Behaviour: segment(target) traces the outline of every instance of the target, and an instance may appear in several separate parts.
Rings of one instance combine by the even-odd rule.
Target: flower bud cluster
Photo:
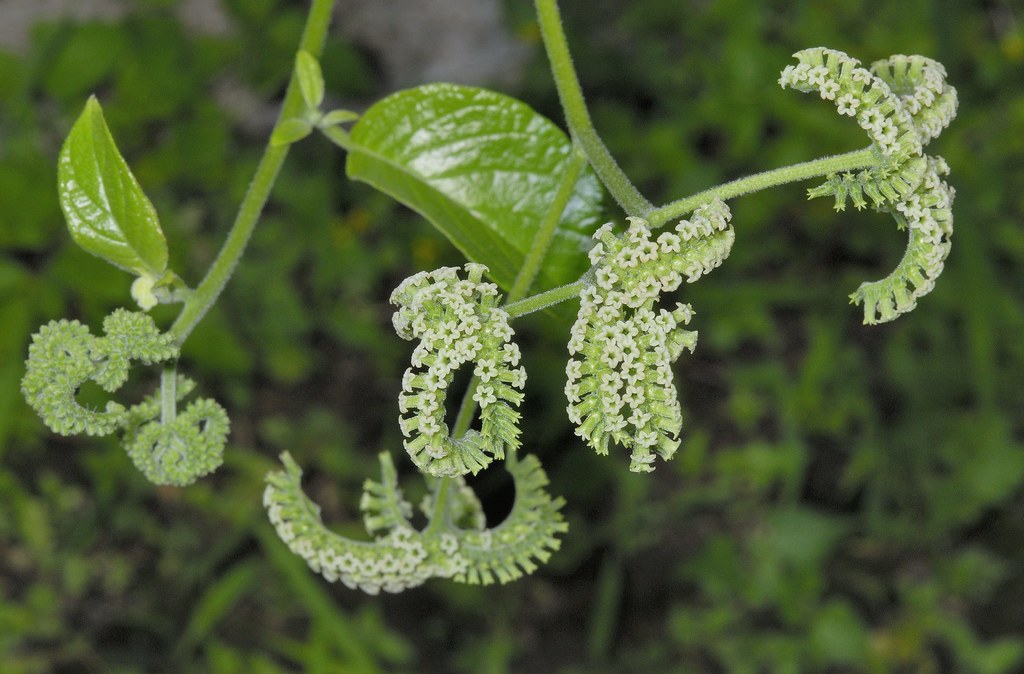
[[[946,72],[941,64],[922,56],[895,55],[874,63],[869,72],[845,53],[817,47],[794,54],[799,63],[785,67],[779,84],[803,91],[817,91],[822,98],[834,101],[840,114],[853,116],[868,134],[882,161],[879,165],[854,174],[830,175],[826,183],[809,191],[809,197],[834,195],[837,209],[842,210],[849,198],[859,210],[870,201],[876,209],[893,214],[899,227],[909,229],[909,246],[897,268],[883,280],[862,284],[850,297],[854,303],[864,303],[865,323],[886,322],[914,308],[918,299],[932,289],[950,249],[953,221],[951,209],[953,189],[938,177],[949,172],[943,159],[925,155],[922,149],[954,119],[958,103],[956,90],[946,82]]]
[[[132,359],[151,365],[176,358],[178,351],[170,336],[160,333],[152,318],[145,314],[119,309],[104,319],[105,337],[95,337],[88,327],[77,321],[60,320],[47,323],[33,337],[21,386],[24,397],[52,431],[65,435],[84,433],[91,435],[109,435],[118,429],[125,420],[125,407],[111,400],[102,411],[81,406],[75,398],[80,386],[91,379],[108,392],[117,391],[127,380]]]
[[[685,279],[691,283],[721,264],[730,251],[735,236],[729,222],[730,211],[720,199],[698,208],[692,217],[654,239],[644,219],[630,218],[630,227],[623,237],[615,237],[609,224],[594,233],[599,242],[590,253],[595,268],[595,283],[580,294],[581,305],[568,347],[571,357],[566,366],[568,413],[578,435],[600,454],[607,454],[610,440],[631,450],[631,471],[652,472],[656,455],[668,460],[678,447],[682,416],[673,381],[671,366],[684,349],[692,351],[698,334],[679,327],[688,324],[693,312],[689,305],[677,304],[673,311],[653,308],[662,293],[675,291]]]
[[[209,398],[198,398],[187,405],[184,410],[178,411],[173,420],[154,419],[137,427],[128,429],[125,434],[125,447],[129,456],[138,469],[154,484],[178,486],[188,486],[199,478],[215,471],[223,463],[223,454],[229,433],[230,423],[227,413],[221,405]]]
[[[519,365],[521,351],[512,341],[513,333],[507,313],[498,307],[500,297],[496,285],[480,280],[487,267],[477,264],[466,264],[467,279],[460,279],[456,268],[449,267],[417,274],[405,280],[393,293],[390,301],[399,307],[394,317],[395,330],[403,339],[420,339],[404,377],[399,402],[404,445],[417,467],[430,475],[451,477],[478,472],[494,458],[503,458],[506,450],[519,448],[519,412],[515,409],[522,400],[526,377],[525,369]],[[481,380],[472,397],[480,406],[481,429],[468,431],[462,438],[451,438],[445,419],[446,394],[457,370],[466,363],[475,363],[474,374]]]

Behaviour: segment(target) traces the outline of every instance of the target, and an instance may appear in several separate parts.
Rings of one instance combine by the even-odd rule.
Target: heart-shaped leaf
[[[122,157],[106,124],[98,101],[92,96],[66,139],[59,156],[58,173],[59,198],[71,234],[76,243],[86,251],[136,275],[160,279],[167,270],[168,255],[166,242],[156,212]]]
[[[471,260],[488,266],[491,277],[507,290],[511,286],[537,229],[551,203],[570,160],[571,142],[559,128],[520,101],[488,90],[451,84],[431,84],[393,94],[370,108],[353,128],[346,170],[350,178],[365,181],[424,215]],[[593,243],[590,237],[601,217],[602,189],[589,167],[577,181],[575,192],[565,210],[533,290],[544,290],[576,280],[588,266],[585,253]]]

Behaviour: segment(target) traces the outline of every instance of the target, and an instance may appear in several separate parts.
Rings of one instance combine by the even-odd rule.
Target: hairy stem
[[[673,219],[682,217],[716,197],[725,200],[779,185],[842,172],[859,170],[877,165],[879,160],[871,147],[838,155],[826,157],[760,173],[723,184],[658,208],[650,212],[646,218],[653,229]],[[523,316],[576,297],[583,289],[592,284],[593,269],[589,271],[576,282],[505,304],[504,308],[511,318]]]
[[[725,200],[779,185],[832,174],[858,170],[879,165],[879,159],[873,148],[869,147],[864,149],[833,156],[825,157],[789,166],[760,173],[726,183],[655,209],[645,217],[652,228],[658,227],[673,219],[681,217],[691,212],[701,205],[710,202],[716,197]]]
[[[176,363],[164,367],[161,373],[160,398],[161,400],[161,424],[165,425],[175,422],[177,407],[177,371]]]
[[[556,0],[534,0],[543,41],[548,55],[552,73],[572,136],[579,143],[593,168],[609,191],[628,215],[644,216],[655,207],[644,198],[618,165],[595,130],[573,65]]]
[[[508,313],[510,318],[514,318],[526,315],[573,298],[577,297],[582,290],[592,283],[592,271],[588,270],[580,279],[575,282],[507,304],[502,308]]]
[[[257,223],[289,149],[288,145],[273,147],[268,143],[253,179],[244,197],[233,225],[217,257],[204,278],[184,305],[181,312],[169,330],[179,345],[183,343],[191,332],[216,301],[236,268]],[[329,26],[334,0],[313,0],[299,48],[315,55],[319,55]],[[293,72],[278,119],[278,124],[302,113],[305,106]]]

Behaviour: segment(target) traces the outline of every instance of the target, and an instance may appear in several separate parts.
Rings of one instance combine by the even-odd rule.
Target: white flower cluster
[[[910,241],[904,256],[894,271],[882,280],[864,283],[850,297],[853,302],[864,305],[865,323],[872,324],[889,321],[915,308],[917,299],[931,291],[950,251],[953,230],[952,203],[956,191],[939,177],[948,174],[948,167],[943,159],[929,157],[928,168],[919,187],[909,199],[897,203],[892,210],[899,224],[910,229]]]
[[[940,63],[919,55],[894,55],[887,59],[876,61],[871,68],[872,72],[886,82],[899,97],[904,106],[912,116],[913,122],[921,136],[922,143],[926,144],[939,135],[949,124],[956,115],[958,102],[956,89],[947,83],[945,67]]]
[[[837,209],[842,210],[848,197],[859,210],[867,204],[866,196],[876,209],[894,214],[900,227],[910,229],[908,249],[896,270],[883,280],[863,284],[850,297],[856,303],[864,303],[866,323],[885,322],[915,308],[917,299],[931,290],[949,252],[953,218],[950,209],[954,190],[938,177],[949,172],[942,158],[926,156],[922,149],[954,119],[957,108],[957,91],[946,82],[946,72],[941,64],[922,56],[895,55],[874,63],[870,72],[845,53],[817,47],[796,53],[798,64],[785,67],[779,84],[803,91],[818,91],[823,98],[835,101],[840,114],[853,116],[866,131],[883,161],[880,165],[855,174],[831,175],[825,184],[809,191],[809,197],[834,195]]]
[[[813,47],[793,54],[800,63],[786,66],[779,80],[780,85],[805,92],[817,91],[823,99],[834,101],[840,114],[855,117],[882,155],[897,163],[922,154],[922,141],[914,125],[910,113],[885,81],[860,65],[859,61],[840,51]]]
[[[689,305],[678,304],[672,312],[653,309],[662,293],[676,290],[684,279],[691,283],[722,263],[735,240],[728,207],[720,199],[699,208],[692,217],[654,240],[645,220],[630,217],[630,227],[622,238],[614,237],[608,224],[593,235],[600,241],[591,251],[591,260],[596,267],[595,284],[581,292],[581,305],[568,347],[566,395],[570,420],[576,425],[576,433],[600,454],[607,454],[609,439],[631,450],[631,471],[652,472],[656,455],[668,460],[678,447],[682,418],[670,368],[684,348],[693,351],[698,333],[679,328],[688,323],[693,313]]]
[[[497,306],[500,299],[497,286],[480,281],[487,267],[472,263],[466,265],[467,279],[459,279],[457,268],[448,267],[417,274],[405,280],[393,293],[390,301],[399,307],[393,319],[396,330],[403,339],[420,339],[403,378],[402,392],[399,399],[404,446],[417,466],[429,475],[449,477],[478,472],[494,458],[503,458],[506,448],[517,449],[519,412],[514,409],[521,402],[526,379],[525,369],[519,365],[521,351],[511,340],[514,334],[507,313]],[[445,422],[445,405],[447,389],[459,367],[470,362],[475,363],[474,374],[481,380],[472,397],[480,406],[481,431],[468,431],[462,438],[452,438]]]

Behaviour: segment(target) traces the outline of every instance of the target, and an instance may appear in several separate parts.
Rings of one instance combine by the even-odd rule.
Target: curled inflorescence
[[[913,124],[920,135],[922,144],[926,145],[946,128],[956,115],[958,101],[956,89],[946,82],[947,74],[942,64],[929,58],[917,55],[894,55],[886,59],[873,62],[871,72],[884,81],[899,98],[905,109],[910,113]]]
[[[800,63],[784,68],[779,81],[782,86],[805,92],[818,92],[823,99],[833,101],[839,114],[853,117],[866,132],[880,160],[880,165],[857,173],[830,177],[825,184],[810,191],[812,197],[830,195],[835,196],[837,209],[842,210],[848,197],[859,210],[867,205],[866,196],[876,207],[909,196],[923,177],[923,142],[910,112],[885,81],[861,66],[860,62],[837,50],[813,48],[800,51],[794,55]]]
[[[73,434],[108,435],[121,430],[128,455],[149,480],[158,484],[185,485],[216,469],[221,463],[229,425],[227,414],[219,404],[209,399],[196,399],[179,413],[174,405],[194,388],[194,383],[181,377],[178,382],[176,400],[169,403],[165,411],[158,393],[129,408],[113,401],[108,402],[103,410],[92,409],[80,404],[76,398],[80,387],[91,380],[108,392],[115,392],[127,381],[132,360],[151,365],[177,359],[179,349],[171,336],[160,332],[152,318],[143,313],[118,309],[104,319],[104,336],[96,337],[79,321],[53,321],[43,326],[33,337],[22,385],[24,397],[53,431],[67,435]]]
[[[496,285],[480,280],[487,267],[477,264],[466,264],[467,279],[460,279],[456,268],[449,267],[417,274],[405,280],[393,293],[390,301],[399,307],[394,317],[395,330],[403,338],[420,340],[403,378],[403,389],[399,399],[404,446],[418,468],[433,476],[455,476],[478,472],[494,458],[503,458],[506,450],[519,448],[519,412],[515,409],[521,401],[526,378],[525,369],[519,366],[520,354],[518,346],[511,341],[513,334],[507,313],[497,306],[500,299]],[[472,397],[480,406],[481,430],[470,430],[459,438],[452,438],[445,421],[447,391],[458,369],[466,363],[475,363],[474,374],[480,379]]]
[[[177,411],[173,419],[153,419],[126,431],[124,443],[129,456],[141,472],[153,483],[162,485],[185,486],[193,483],[199,478],[215,471],[223,463],[223,453],[229,432],[230,424],[227,413],[216,401],[206,398],[199,398],[189,403],[183,410]]]
[[[850,199],[859,210],[868,204],[896,216],[898,226],[910,228],[909,249],[897,269],[883,280],[864,284],[850,296],[853,303],[864,303],[866,323],[886,322],[914,308],[918,298],[930,291],[950,249],[952,189],[937,176],[946,174],[945,161],[925,155],[922,149],[948,125],[957,112],[957,91],[946,83],[946,73],[941,64],[922,56],[897,55],[875,62],[869,71],[843,52],[815,47],[794,54],[799,63],[785,67],[779,84],[806,92],[817,91],[823,99],[834,101],[839,114],[854,117],[868,135],[879,159],[878,165],[855,173],[828,176],[826,183],[809,191],[809,197],[833,196],[840,211]]]
[[[361,503],[368,531],[377,537],[372,541],[358,541],[333,533],[322,524],[319,508],[301,490],[301,470],[287,452],[281,455],[286,470],[269,474],[263,502],[279,537],[314,570],[330,581],[340,581],[348,587],[372,594],[400,591],[420,585],[430,578],[449,578],[473,584],[511,581],[538,568],[533,560],[546,561],[559,546],[557,535],[568,529],[559,511],[564,502],[546,494],[547,479],[537,460],[532,455],[508,465],[516,487],[516,500],[510,515],[498,526],[487,530],[478,502],[458,480],[451,480],[443,511],[436,514],[439,519],[421,531],[408,522],[413,510],[398,487],[396,471],[387,452],[380,455],[382,481],[367,481]],[[468,520],[470,528],[459,527]]]
[[[730,210],[718,199],[697,209],[693,216],[652,240],[652,233],[643,219],[630,218],[631,226],[622,238],[613,235],[609,224],[594,233],[599,242],[591,251],[591,261],[596,265],[595,284],[581,292],[581,307],[570,337],[566,389],[569,417],[577,426],[575,432],[600,454],[607,454],[610,439],[632,450],[630,471],[652,472],[656,455],[668,460],[678,448],[682,417],[670,367],[684,349],[694,350],[698,333],[679,327],[688,324],[693,312],[689,305],[677,304],[673,311],[653,308],[662,293],[675,291],[685,279],[691,283],[721,264],[730,251],[735,236],[729,222]]]
[[[76,398],[79,388],[91,379],[109,393],[118,390],[127,380],[132,359],[149,365],[177,358],[177,347],[169,336],[161,333],[149,315],[118,309],[104,320],[105,337],[97,337],[91,334],[88,327],[77,321],[60,320],[47,323],[34,335],[21,385],[24,397],[51,430],[64,435],[84,433],[91,435],[108,435],[120,428],[125,419],[126,407],[112,401],[108,402],[104,410],[91,409],[80,404]]]
[[[918,298],[930,292],[943,268],[951,247],[952,221],[951,207],[955,191],[939,177],[948,173],[948,167],[942,159],[928,157],[928,168],[920,185],[909,198],[898,202],[888,210],[894,215],[900,228],[909,230],[909,244],[903,257],[895,270],[884,279],[864,283],[850,296],[853,302],[864,306],[864,322],[870,324],[889,321],[913,309]]]

